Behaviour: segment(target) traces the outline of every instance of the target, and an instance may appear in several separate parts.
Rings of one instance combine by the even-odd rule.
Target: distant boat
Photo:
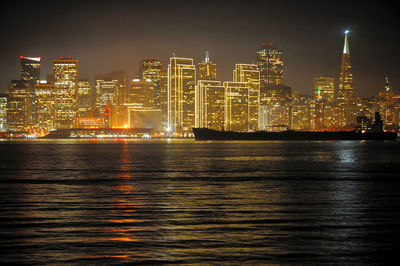
[[[252,132],[219,131],[206,128],[194,128],[193,131],[196,140],[396,140],[398,134],[394,132],[375,132],[351,131],[297,131],[289,130],[278,132],[256,131]]]

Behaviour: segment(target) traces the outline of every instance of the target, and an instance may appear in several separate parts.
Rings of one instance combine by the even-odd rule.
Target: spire
[[[205,62],[210,62],[209,56],[209,52],[207,51],[206,50]]]
[[[349,50],[348,37],[349,30],[346,30],[345,33],[345,38],[344,43],[343,54],[349,54]]]

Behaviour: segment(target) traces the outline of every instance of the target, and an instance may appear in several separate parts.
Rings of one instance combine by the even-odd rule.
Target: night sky
[[[255,63],[256,53],[262,42],[272,42],[283,50],[285,67],[284,83],[301,93],[313,94],[313,78],[321,75],[335,77],[336,83],[339,75],[345,27],[351,31],[349,40],[356,94],[360,96],[371,96],[384,86],[384,77],[388,75],[395,90],[400,86],[399,68],[400,52],[399,29],[395,22],[400,10],[386,1],[219,1],[124,1],[116,0],[111,1],[18,1],[2,5],[1,28],[0,92],[5,92],[8,81],[19,78],[19,55],[42,57],[42,80],[51,72],[52,60],[61,56],[69,56],[80,60],[79,77],[93,79],[95,74],[108,72],[112,70],[125,70],[131,79],[136,74],[139,60],[147,57],[160,59],[166,68],[173,53],[177,56],[194,58],[196,64],[204,58],[205,51],[209,51],[211,60],[218,65],[218,80],[232,80],[232,71],[236,63]]]

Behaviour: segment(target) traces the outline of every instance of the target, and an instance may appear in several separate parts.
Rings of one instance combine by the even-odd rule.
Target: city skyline
[[[42,60],[41,78],[45,79],[46,75],[51,73],[52,60],[61,56],[69,56],[80,60],[80,77],[92,79],[97,74],[117,70],[125,70],[132,79],[138,70],[138,62],[146,57],[160,59],[165,69],[173,53],[180,57],[193,58],[196,65],[202,61],[206,51],[209,51],[211,61],[217,64],[218,80],[232,80],[232,70],[237,63],[253,64],[256,60],[256,52],[261,46],[261,42],[272,42],[284,51],[284,84],[303,94],[313,95],[313,78],[320,76],[329,76],[338,80],[344,28],[350,29],[350,52],[352,59],[355,93],[360,96],[372,96],[383,86],[387,75],[395,91],[399,84],[395,64],[399,54],[395,49],[397,41],[395,34],[398,30],[392,26],[391,10],[380,7],[374,2],[366,3],[362,6],[352,2],[342,5],[337,3],[327,6],[309,1],[303,5],[286,2],[279,4],[266,4],[256,1],[244,4],[234,3],[218,3],[211,6],[209,2],[193,3],[189,6],[176,1],[165,4],[156,1],[153,5],[117,1],[112,3],[88,1],[82,4],[73,1],[69,6],[39,7],[27,3],[15,4],[8,4],[8,8],[19,10],[19,20],[12,22],[12,15],[8,14],[3,17],[1,28],[5,40],[2,44],[2,55],[0,83],[0,92],[4,93],[9,81],[17,78],[18,55],[41,56]],[[70,24],[64,22],[52,23],[59,13],[72,14]],[[32,25],[26,25],[29,16],[36,13],[39,19]],[[105,22],[100,22],[103,14],[108,14]],[[374,24],[368,20],[371,16],[376,18]],[[82,30],[77,31],[75,26],[81,26]],[[386,57],[382,51],[391,54]],[[311,26],[320,20],[317,26]]]

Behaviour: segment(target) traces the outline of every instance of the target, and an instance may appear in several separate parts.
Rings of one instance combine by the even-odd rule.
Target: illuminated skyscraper
[[[248,129],[254,131],[259,129],[259,117],[260,95],[260,72],[257,68],[257,65],[251,64],[236,64],[235,69],[233,72],[233,82],[244,82],[248,84],[249,91],[248,94],[248,119],[249,117]]]
[[[125,125],[127,121],[126,113],[126,109],[124,105],[126,102],[127,96],[127,92],[128,80],[127,75],[125,71],[111,71],[110,73],[102,74],[95,75],[96,95],[96,105],[100,96],[97,85],[98,81],[112,81],[112,80],[116,81],[116,84],[113,98],[114,102],[114,106],[112,106],[110,111],[111,113],[111,126],[118,126],[120,127]],[[103,116],[103,112],[99,115]],[[112,93],[109,90],[108,93]]]
[[[389,82],[389,78],[387,76],[385,79],[385,84],[383,89],[379,92],[378,97],[378,105],[380,114],[381,114],[385,129],[389,129],[389,130],[393,129],[396,120],[395,113],[395,100],[393,91],[391,86]]]
[[[41,57],[30,57],[20,56],[20,60],[21,66],[20,65],[21,80],[25,80],[29,82],[29,83],[32,87],[32,92],[34,88],[34,86],[40,79],[40,71],[41,63],[40,65]]]
[[[266,88],[268,84],[269,85],[278,85],[283,84],[283,52],[271,43],[262,43],[262,49],[257,51],[257,61],[256,59],[258,69],[260,72],[260,86],[262,90]]]
[[[249,131],[249,116],[248,112],[249,110],[249,102],[248,104],[249,96],[249,88],[247,82],[224,82],[223,85],[225,88],[225,130],[234,131]]]
[[[24,130],[27,126],[32,125],[32,97],[31,89],[29,81],[23,80],[13,80],[9,83],[8,88],[7,111],[7,121],[9,129],[19,131]]]
[[[170,63],[168,67],[168,126],[169,130],[177,132],[190,132],[195,125],[195,94],[196,72],[196,68],[193,64],[193,59],[186,58],[170,57]]]
[[[116,105],[116,94],[118,87],[118,80],[110,78],[102,79],[98,79],[98,77],[96,77],[96,109],[97,107],[101,116],[104,114],[105,108],[107,105],[113,109]]]
[[[92,100],[91,96],[92,92],[92,83],[88,80],[83,80],[83,79],[78,81],[78,96],[77,94],[78,100],[78,116],[85,116],[88,111],[92,109]]]
[[[340,119],[342,127],[355,127],[357,114],[353,83],[352,67],[350,61],[350,56],[348,39],[348,35],[349,31],[347,29],[345,32],[344,46],[342,55],[342,59],[340,71],[339,82],[337,97],[337,103],[340,108],[341,106],[341,119]]]
[[[334,92],[335,94],[334,87],[334,78],[328,77],[324,77],[320,77],[314,78],[314,85],[315,99],[319,101],[330,102],[330,103],[334,101]]]
[[[127,103],[130,104],[134,103],[147,108],[156,109],[155,106],[155,94],[154,83],[149,79],[134,79],[130,81],[130,84],[128,90],[128,98]]]
[[[167,71],[162,70],[160,76],[160,100],[161,118],[162,128],[165,129],[168,127],[168,75]]]
[[[211,128],[216,130],[220,130],[224,129],[225,119],[225,87],[221,85],[221,81],[199,80],[196,89],[196,127],[204,127]]]
[[[70,57],[61,57],[58,59],[53,60],[53,76],[55,88],[55,125],[56,128],[73,128],[75,124],[75,120],[77,113],[78,107],[77,103],[78,85],[78,66],[79,60],[75,60]]]
[[[0,132],[8,130],[7,129],[7,94],[0,94]]]
[[[204,61],[198,64],[198,80],[216,80],[217,78],[217,66],[216,64],[211,62],[209,58],[209,54],[207,50],[206,55]]]
[[[154,108],[158,109],[159,108],[160,108],[161,101],[160,96],[161,98],[161,90],[160,83],[162,67],[162,63],[159,60],[147,58],[139,62],[139,71],[137,77],[138,79],[149,80],[153,83],[154,93]]]
[[[349,31],[346,30],[345,33],[344,47],[343,49],[341,65],[339,80],[339,84],[337,96],[337,101],[339,105],[351,104],[352,101],[354,101],[354,96],[353,77],[351,68],[349,47],[348,40],[348,35]]]
[[[55,129],[55,122],[54,118],[55,110],[55,101],[56,103],[55,90],[56,92],[55,84],[41,82],[35,85],[35,108],[36,125],[47,130]]]

